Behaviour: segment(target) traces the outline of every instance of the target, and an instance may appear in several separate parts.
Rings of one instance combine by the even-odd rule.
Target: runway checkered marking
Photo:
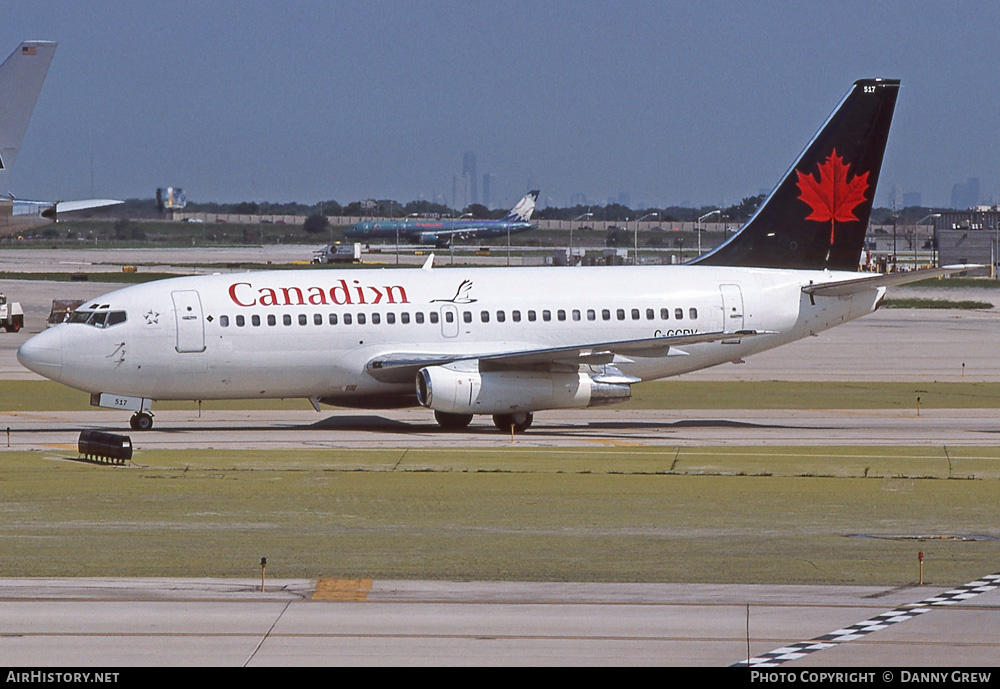
[[[1000,573],[995,573],[953,589],[915,603],[901,606],[845,628],[836,630],[808,641],[800,642],[776,649],[733,665],[733,667],[775,667],[785,662],[797,659],[813,652],[833,647],[839,644],[861,638],[868,634],[910,619],[929,611],[935,606],[953,605],[989,591],[1000,589]]]

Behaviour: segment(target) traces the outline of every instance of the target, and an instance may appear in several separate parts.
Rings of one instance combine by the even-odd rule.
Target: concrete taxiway
[[[88,579],[0,580],[0,664],[7,666],[124,666],[487,665],[637,666],[644,665],[727,666],[800,642],[820,637],[892,610],[902,613],[947,591],[940,587],[854,587],[390,581],[354,580],[268,580],[262,593],[260,580]],[[1000,655],[1000,590],[973,593],[947,606],[924,605],[928,610],[902,622],[850,637],[780,664],[783,668],[854,667],[981,666],[994,664]]]
[[[157,412],[153,431],[135,432],[128,429],[128,413],[107,410],[88,412],[0,412],[0,432],[10,428],[9,438],[0,438],[0,446],[14,450],[75,450],[81,428],[129,434],[136,450],[199,450],[363,448],[433,448],[448,444],[464,448],[543,447],[747,445],[780,445],[949,446],[994,444],[1000,437],[1000,422],[995,409],[925,409],[918,412],[915,408],[903,410],[575,410],[537,413],[533,427],[513,438],[496,430],[487,416],[479,419],[465,431],[445,433],[436,425],[430,412],[423,409],[364,412],[342,410],[306,411],[205,411],[199,416],[196,410]]]

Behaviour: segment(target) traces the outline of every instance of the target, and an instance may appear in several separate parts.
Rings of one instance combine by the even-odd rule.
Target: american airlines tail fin
[[[704,265],[807,269],[857,270],[882,163],[900,80],[864,79],[856,82],[840,104],[747,224],[727,242],[691,262]]]
[[[46,41],[25,41],[0,65],[0,192],[7,190],[7,175],[15,160],[56,48],[57,43]]]
[[[539,194],[539,190],[533,190],[524,196],[511,210],[502,220],[510,222],[525,222],[529,221],[535,209],[536,201]]]

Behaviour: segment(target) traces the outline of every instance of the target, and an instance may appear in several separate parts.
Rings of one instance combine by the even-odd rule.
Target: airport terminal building
[[[918,223],[870,225],[866,242],[873,270],[908,270],[927,267],[971,263],[988,266],[968,274],[983,276],[999,276],[1000,271],[989,269],[1000,262],[1000,206],[979,206],[964,210],[944,209],[936,211]]]
[[[942,210],[934,225],[936,242],[939,256],[939,265],[948,265],[960,263],[978,263],[995,267],[992,271],[987,268],[972,274],[996,276],[997,272],[995,268],[1000,257],[1000,243],[997,236],[1000,231],[1000,206],[978,206],[965,210]]]

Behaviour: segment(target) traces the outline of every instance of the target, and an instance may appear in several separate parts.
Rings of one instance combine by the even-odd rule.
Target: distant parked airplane
[[[345,236],[358,242],[374,238],[396,239],[423,244],[434,244],[439,247],[447,247],[456,239],[461,239],[504,236],[530,230],[536,227],[530,221],[540,191],[534,190],[525,195],[507,215],[498,220],[429,220],[411,219],[380,221],[363,221],[355,224],[345,232]]]
[[[8,173],[14,163],[58,43],[47,41],[25,41],[0,66],[0,192],[6,193]],[[77,210],[89,209],[122,203],[121,201],[100,199],[64,202],[22,200],[7,196],[0,199],[0,236],[17,232],[54,222],[59,214]]]

